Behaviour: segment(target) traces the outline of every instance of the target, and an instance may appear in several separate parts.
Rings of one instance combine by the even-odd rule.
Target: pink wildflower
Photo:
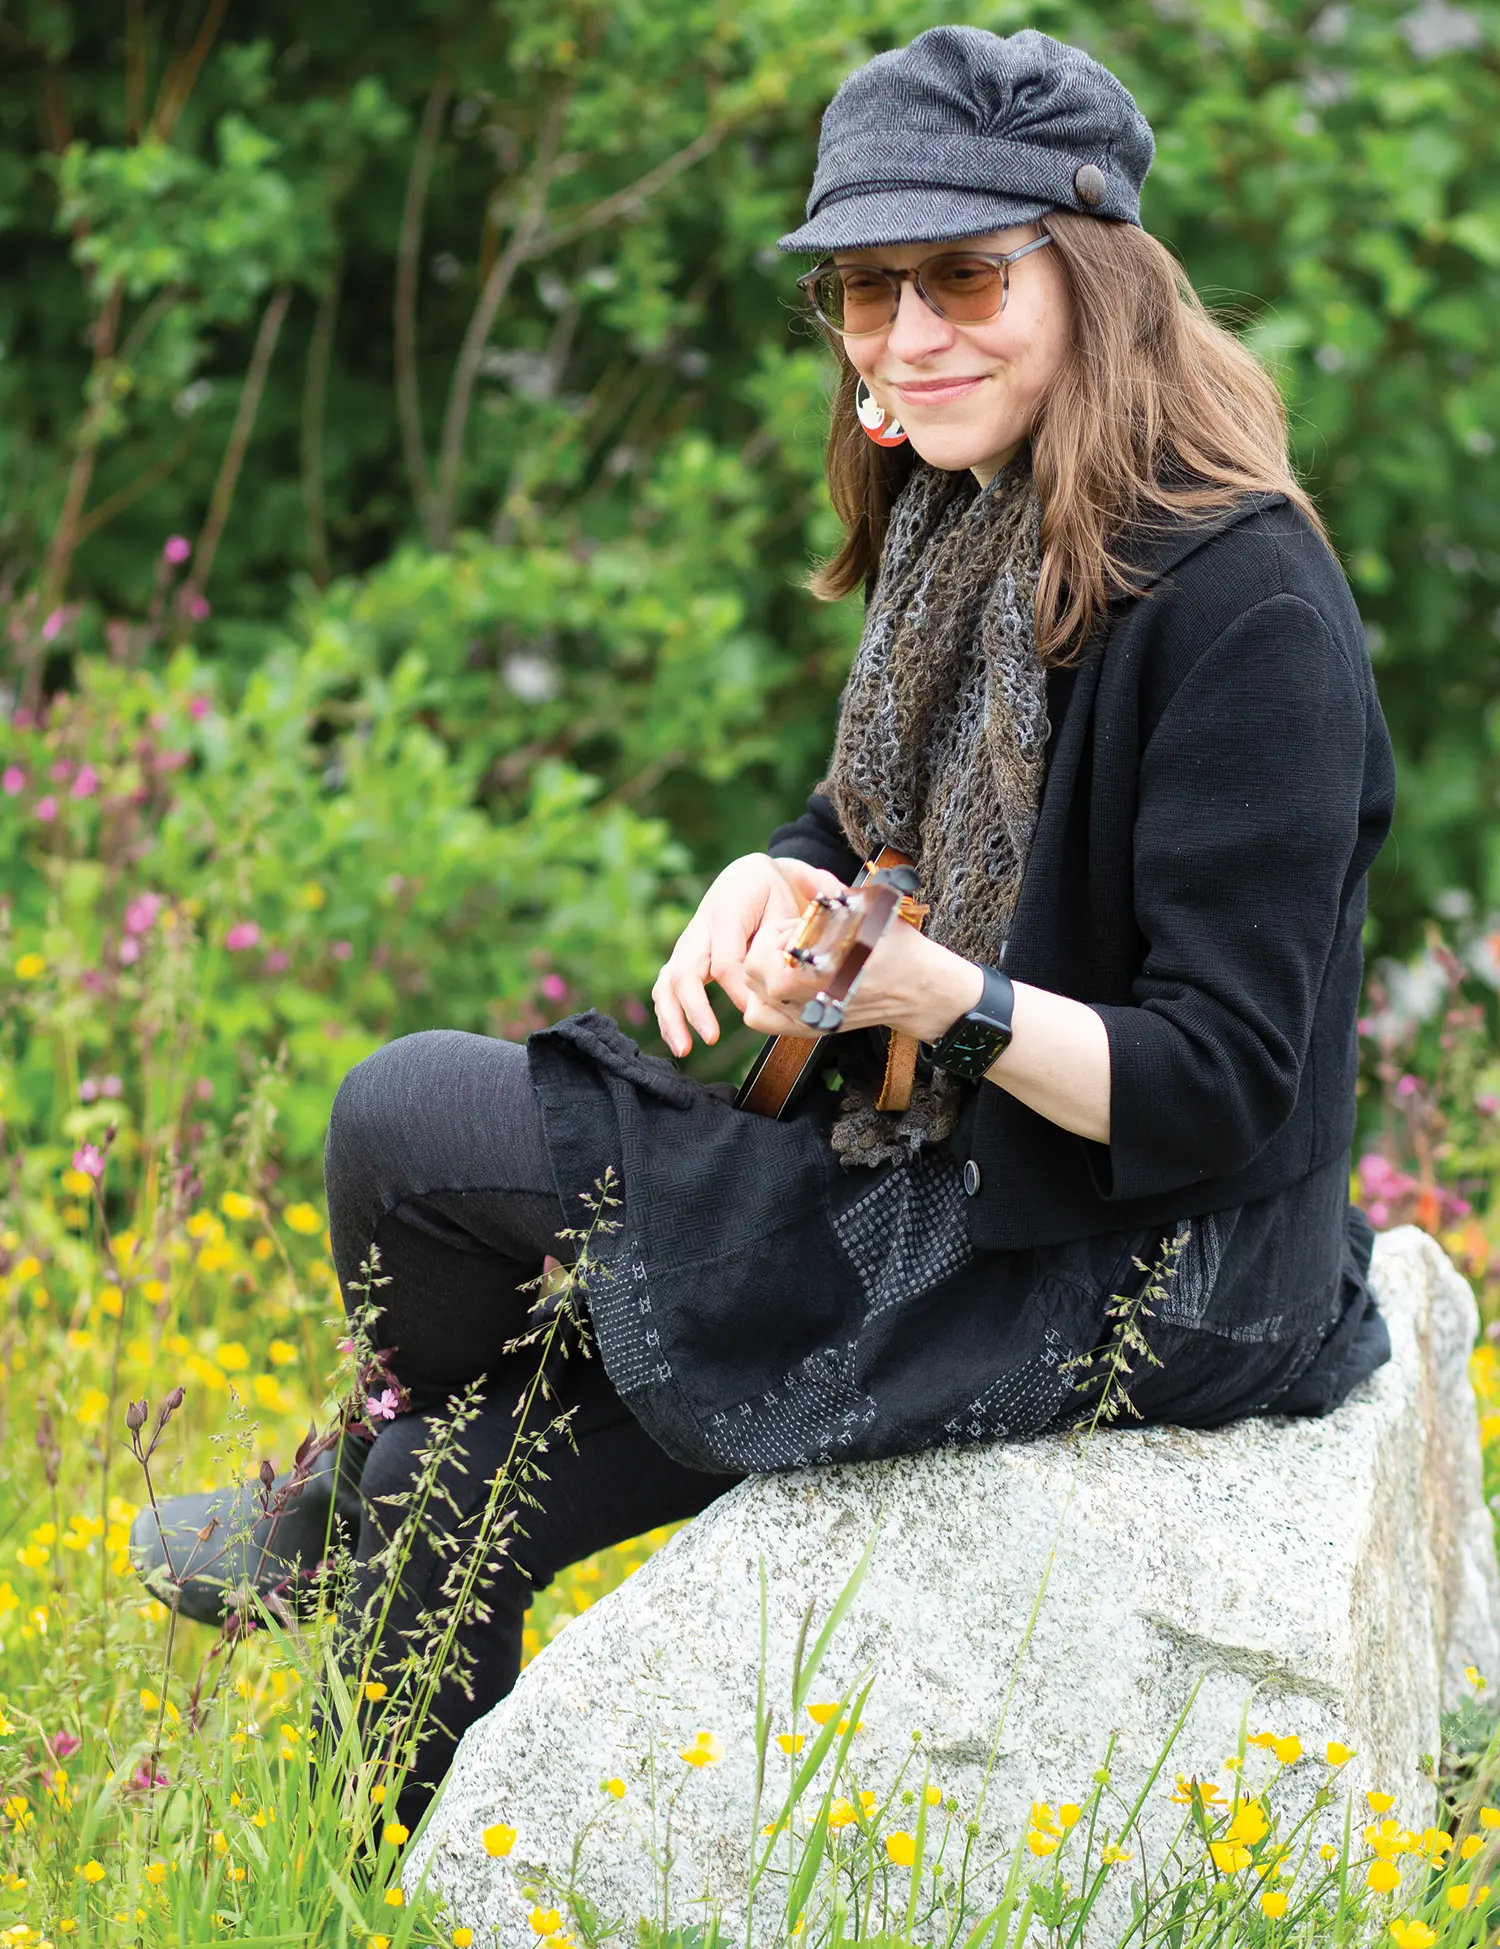
[[[35,813],[38,820],[44,823],[50,823],[56,819],[58,812],[58,802],[55,796],[48,794],[38,801],[35,808]]]
[[[563,1000],[566,996],[568,991],[566,982],[562,976],[554,972],[544,976],[540,984],[542,994],[548,1001],[557,1002]]]
[[[104,1097],[118,1099],[123,1095],[123,1085],[122,1080],[118,1075],[108,1074],[100,1080],[100,1092]]]
[[[188,560],[192,552],[191,545],[187,539],[179,535],[173,535],[168,538],[163,549],[164,559],[173,566],[179,566]]]
[[[277,974],[285,971],[290,964],[290,956],[284,949],[273,949],[265,957],[265,968],[268,973]]]
[[[124,916],[124,927],[129,934],[139,935],[148,932],[155,921],[164,903],[160,896],[148,892],[127,903]]]
[[[225,938],[225,946],[231,952],[245,951],[256,946],[260,939],[260,929],[256,921],[245,921],[234,924],[228,931]]]
[[[353,1352],[355,1343],[351,1336],[340,1340],[336,1344],[336,1349],[341,1353],[349,1353]]]
[[[124,965],[132,965],[140,959],[142,950],[139,940],[127,934],[120,942],[117,952],[120,963]]]
[[[189,614],[194,621],[201,621],[207,619],[211,612],[211,605],[205,597],[195,592],[190,598],[188,604]]]
[[[13,764],[6,767],[0,777],[0,787],[7,796],[15,797],[24,789],[27,781],[25,772],[19,767]]]
[[[85,1102],[92,1102],[97,1099],[101,1092],[99,1080],[92,1077],[86,1077],[81,1080],[79,1087],[80,1098]]]
[[[129,1788],[142,1791],[148,1790],[154,1786],[163,1787],[169,1783],[169,1777],[166,1771],[158,1767],[153,1773],[147,1761],[142,1761],[133,1772],[128,1782]]]
[[[74,1152],[72,1159],[72,1169],[97,1180],[102,1177],[105,1166],[104,1157],[98,1147],[91,1143],[86,1143]]]
[[[394,1420],[399,1410],[399,1395],[393,1387],[387,1387],[377,1396],[368,1397],[365,1404],[367,1418],[374,1420]]]
[[[1500,1110],[1500,1097],[1486,1091],[1475,1098],[1475,1109],[1481,1116],[1492,1117]]]
[[[53,1753],[59,1761],[64,1761],[80,1750],[83,1742],[79,1736],[65,1729],[58,1732],[50,1742]]]
[[[207,697],[195,696],[189,701],[188,710],[190,717],[198,722],[208,715],[212,707],[211,702]],[[187,753],[181,755],[186,760]]]
[[[341,961],[346,961],[352,958],[353,950],[352,943],[347,940],[339,940],[332,943],[331,951],[335,959]]]
[[[71,797],[81,800],[91,797],[99,788],[99,774],[91,764],[84,764],[79,770],[72,787]]]
[[[62,758],[53,762],[49,769],[49,775],[54,782],[64,783],[72,776],[73,768],[72,761],[66,758]]]
[[[1403,1074],[1396,1083],[1394,1093],[1398,1100],[1406,1100],[1418,1093],[1420,1086],[1416,1077],[1410,1074]]]
[[[51,643],[57,637],[67,619],[67,611],[62,607],[51,612],[44,621],[41,632],[43,641]]]
[[[631,996],[625,998],[622,1004],[622,1013],[629,1024],[633,1026],[640,1026],[647,1021],[647,1011],[638,998]]]

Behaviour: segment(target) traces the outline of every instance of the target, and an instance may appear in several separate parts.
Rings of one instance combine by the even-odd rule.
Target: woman
[[[601,1360],[571,1362],[558,1377],[577,1449],[555,1443],[482,1621],[464,1632],[471,1696],[450,1680],[401,1805],[409,1819],[445,1770],[458,1732],[514,1683],[528,1598],[567,1562],[700,1508],[745,1473],[1036,1433],[1096,1412],[1109,1374],[1139,1416],[1207,1427],[1245,1413],[1324,1413],[1389,1354],[1365,1278],[1371,1233],[1348,1203],[1365,880],[1392,814],[1392,765],[1353,598],[1286,458],[1284,414],[1269,378],[1203,308],[1137,211],[1153,138],[1126,89],[1094,60],[1043,35],[940,27],[854,73],[825,115],[807,223],[781,243],[818,259],[801,283],[842,364],[829,452],[830,484],[848,539],[811,585],[824,598],[866,588],[866,617],[827,776],[801,817],[717,877],[655,984],[657,1023],[673,1056],[719,1033],[705,990],[717,982],[753,1030],[799,1036],[811,981],[783,953],[799,912],[887,844],[916,861],[928,925],[893,927],[871,958],[825,1079],[781,1122],[739,1111],[587,1013],[516,1046],[441,1030],[395,1042],[350,1073],[336,1101],[326,1155],[333,1252],[348,1297],[373,1243],[384,1275],[377,1332],[397,1384],[358,1483],[359,1447],[336,1493],[358,1531],[359,1601],[378,1587],[382,1533],[449,1391],[486,1377],[449,1526],[463,1526],[510,1443],[529,1356],[503,1350],[527,1318],[523,1291],[606,1174],[614,1195],[581,1283]],[[284,1514],[260,1583],[317,1557],[333,1483],[327,1466]],[[419,1544],[381,1641],[389,1667],[442,1581],[442,1549]],[[1135,1305],[1153,1353],[1127,1379],[1107,1359],[1116,1295]],[[880,1093],[891,1031],[925,1047],[907,1099]],[[211,1499],[184,1498],[167,1512],[179,1536],[202,1527]],[[189,1577],[183,1604],[218,1607]]]

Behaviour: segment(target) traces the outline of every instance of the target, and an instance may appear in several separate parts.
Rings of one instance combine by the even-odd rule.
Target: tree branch
[[[92,360],[88,392],[89,401],[82,419],[63,504],[45,562],[41,582],[44,606],[60,600],[79,538],[79,526],[93,474],[107,404],[96,397],[105,369],[112,359],[123,300],[123,285],[117,282],[106,292],[92,330]]]
[[[172,473],[190,450],[194,440],[190,434],[181,438],[165,456],[160,457],[132,481],[108,495],[78,521],[75,545],[80,546],[93,534],[131,506],[153,487]]]
[[[451,95],[451,81],[439,77],[428,95],[415,145],[401,220],[394,298],[394,357],[397,410],[403,454],[415,506],[424,531],[430,532],[431,489],[425,452],[417,361],[416,303],[425,208],[431,171],[444,113]]]
[[[292,295],[292,287],[287,283],[276,288],[262,316],[230,434],[214,486],[205,522],[197,543],[187,585],[200,597],[205,592],[236,488],[238,478],[254,425],[271,362]]]
[[[557,154],[570,96],[562,93],[551,103],[538,145],[537,160],[528,183],[523,204],[510,239],[485,280],[465,334],[452,379],[445,418],[428,539],[431,546],[442,550],[450,545],[456,509],[462,454],[474,385],[493,320],[545,217],[546,199],[557,164]]]
[[[301,451],[302,484],[307,534],[308,567],[318,587],[326,587],[331,575],[328,553],[323,445],[326,416],[327,385],[340,293],[341,265],[334,265],[321,298],[309,346],[303,400]]]
[[[170,63],[163,78],[151,124],[151,133],[162,142],[169,140],[174,126],[191,93],[202,65],[212,46],[227,11],[229,0],[210,0],[209,7],[192,46],[180,60]]]
[[[613,221],[617,216],[629,213],[633,205],[643,202],[659,189],[712,152],[735,125],[727,120],[709,126],[683,148],[624,189],[611,195],[570,221],[536,239],[527,254],[532,257],[539,257]]]

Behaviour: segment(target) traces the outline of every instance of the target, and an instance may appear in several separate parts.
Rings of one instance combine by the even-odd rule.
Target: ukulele
[[[786,1115],[826,1059],[829,1036],[838,1030],[871,954],[897,917],[920,926],[928,911],[914,900],[919,881],[908,857],[886,847],[861,869],[851,887],[837,895],[817,895],[805,910],[784,955],[788,963],[828,977],[801,1011],[802,1022],[818,1032],[816,1039],[783,1035],[770,1037],[759,1052],[734,1099],[736,1108],[775,1118]],[[886,1075],[877,1108],[906,1108],[915,1067],[916,1043],[912,1037],[890,1033]]]

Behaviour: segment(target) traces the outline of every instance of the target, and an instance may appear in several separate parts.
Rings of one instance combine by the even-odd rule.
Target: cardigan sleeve
[[[766,849],[772,857],[793,858],[834,873],[845,884],[850,884],[862,863],[843,834],[832,800],[824,794],[815,792],[808,798],[806,811],[796,820],[778,827],[771,836]]]
[[[1362,909],[1351,883],[1367,865],[1359,846],[1373,690],[1350,665],[1317,608],[1300,597],[1278,592],[1241,614],[1199,658],[1152,730],[1142,759],[1133,844],[1135,914],[1147,948],[1130,1005],[1097,1005],[1108,1034],[1111,1071],[1111,1143],[1085,1146],[1098,1192],[1108,1199],[1148,1197],[1242,1170],[1290,1117],[1296,1103],[1320,989],[1342,923],[1357,925]]]

